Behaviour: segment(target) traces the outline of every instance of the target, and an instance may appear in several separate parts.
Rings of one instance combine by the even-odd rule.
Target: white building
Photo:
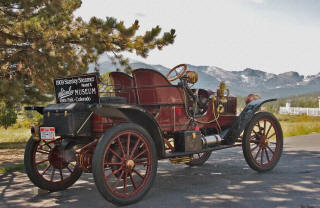
[[[309,108],[295,107],[291,107],[291,103],[290,99],[289,102],[288,100],[285,107],[280,107],[279,113],[281,114],[285,114],[296,115],[305,114],[309,116],[320,116],[320,96],[318,97],[319,105],[318,103],[318,108]]]

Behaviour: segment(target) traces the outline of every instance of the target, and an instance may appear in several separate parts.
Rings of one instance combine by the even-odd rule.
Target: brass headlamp
[[[195,84],[198,80],[198,73],[194,71],[187,71],[185,76],[188,82],[192,84]]]
[[[224,81],[220,82],[219,88],[217,90],[217,96],[220,102],[222,103],[226,103],[227,101],[227,97],[228,97],[230,93],[229,89],[226,88],[226,85]]]

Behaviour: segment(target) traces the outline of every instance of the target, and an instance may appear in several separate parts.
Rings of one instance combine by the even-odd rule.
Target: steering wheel
[[[186,73],[187,69],[187,65],[185,64],[182,64],[178,65],[174,67],[167,73],[166,78],[170,81],[174,81],[180,78]],[[169,78],[169,77],[172,72],[175,72],[176,74],[177,75],[172,78]],[[179,68],[180,68],[183,67],[183,70],[179,72],[179,71],[176,70]]]

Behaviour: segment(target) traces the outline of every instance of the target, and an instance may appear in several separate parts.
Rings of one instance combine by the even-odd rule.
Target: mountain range
[[[305,76],[293,71],[279,74],[268,73],[263,71],[247,68],[241,71],[228,71],[218,67],[212,66],[196,66],[188,64],[187,66],[188,70],[192,70],[198,72],[199,78],[197,84],[193,87],[197,88],[210,89],[214,91],[219,85],[220,81],[225,81],[232,95],[237,96],[246,96],[251,93],[256,93],[260,95],[264,98],[278,98],[320,91],[320,71],[318,74],[314,75]],[[131,61],[130,64],[133,69],[144,68],[157,70],[163,74],[166,75],[169,70],[167,67],[160,65],[152,65],[136,61]],[[106,60],[99,63],[100,73],[110,72],[122,67],[118,65],[113,65],[110,61]],[[94,66],[90,64],[89,72],[93,72]]]

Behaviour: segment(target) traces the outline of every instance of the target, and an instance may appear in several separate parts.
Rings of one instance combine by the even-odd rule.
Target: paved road
[[[277,167],[271,172],[260,174],[249,169],[243,157],[241,147],[215,152],[203,167],[190,168],[184,165],[172,165],[166,160],[160,162],[156,182],[151,190],[142,201],[127,207],[173,207],[177,208],[188,207],[217,207],[221,208],[228,207],[247,208],[251,207],[268,208],[272,207],[285,208],[320,208],[320,133],[303,136],[295,137],[285,139],[285,146],[284,153]],[[81,179],[70,189],[60,192],[35,195],[34,188],[24,173],[14,172],[0,175],[0,207],[75,207],[79,208],[92,207],[115,207],[100,196],[94,184],[92,174],[84,174]]]

